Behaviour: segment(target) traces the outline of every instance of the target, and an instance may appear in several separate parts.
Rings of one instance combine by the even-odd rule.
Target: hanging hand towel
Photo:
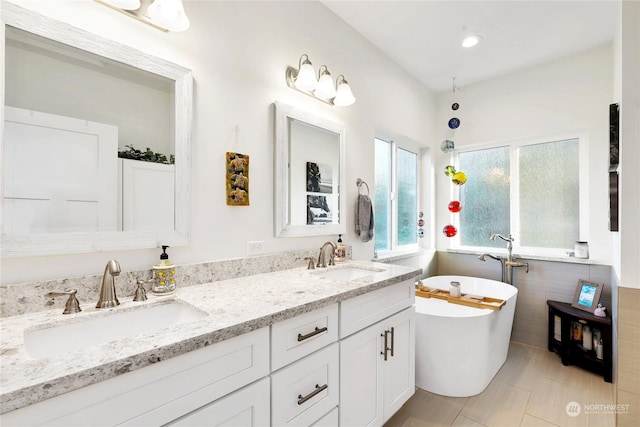
[[[359,194],[358,196],[356,210],[356,235],[364,242],[370,241],[373,237],[374,233],[374,220],[373,207],[370,199],[367,195]]]

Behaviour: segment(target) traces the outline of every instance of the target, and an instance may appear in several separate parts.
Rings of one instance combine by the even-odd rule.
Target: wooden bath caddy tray
[[[416,296],[427,298],[435,298],[445,300],[450,303],[468,306],[478,308],[486,308],[494,310],[499,310],[506,304],[506,300],[468,294],[464,294],[460,297],[451,297],[449,291],[431,288],[418,284],[417,283],[415,292]]]

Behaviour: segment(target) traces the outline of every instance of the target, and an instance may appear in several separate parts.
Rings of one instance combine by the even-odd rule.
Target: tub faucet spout
[[[485,257],[489,257],[495,260],[500,261],[501,261],[501,259],[495,256],[490,254],[483,253],[478,256],[478,259],[484,262],[485,261],[486,261]]]

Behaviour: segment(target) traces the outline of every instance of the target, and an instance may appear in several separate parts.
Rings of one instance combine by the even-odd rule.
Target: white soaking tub
[[[441,395],[456,397],[472,396],[480,393],[486,388],[505,361],[507,356],[517,297],[517,289],[509,284],[487,279],[463,276],[434,276],[422,280],[423,285],[428,287],[449,290],[451,280],[461,283],[461,294],[470,294],[507,300],[506,304],[499,310],[472,307],[450,303],[441,299],[416,297],[416,386],[424,390]]]

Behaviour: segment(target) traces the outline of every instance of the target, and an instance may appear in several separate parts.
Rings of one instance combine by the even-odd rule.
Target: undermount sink
[[[27,354],[34,359],[50,357],[110,342],[132,337],[140,334],[149,333],[175,325],[192,321],[204,317],[208,314],[186,303],[172,301],[162,304],[136,307],[128,310],[121,310],[115,309],[101,316],[97,313],[93,316],[76,319],[77,321],[44,328],[32,329],[25,331],[24,340],[24,347]]]
[[[384,269],[368,268],[363,268],[352,266],[346,267],[328,267],[314,273],[315,274],[322,277],[339,280],[352,280],[367,276],[370,276],[380,272],[384,272]]]

